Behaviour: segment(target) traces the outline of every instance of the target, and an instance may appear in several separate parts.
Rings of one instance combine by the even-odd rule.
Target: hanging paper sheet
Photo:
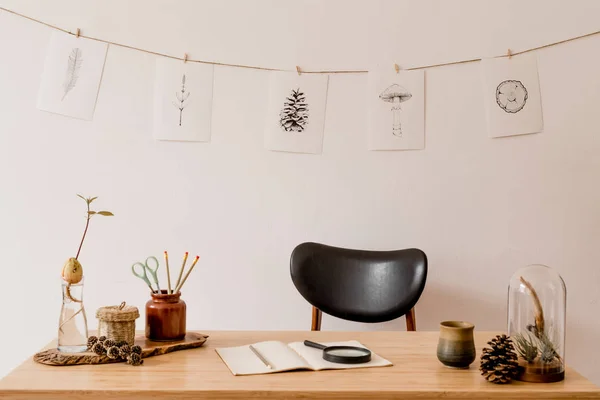
[[[484,101],[486,109],[489,135],[493,137],[499,137],[528,134],[540,132],[543,128],[541,97],[536,57],[532,55],[522,55],[508,58],[485,59],[481,61],[483,78]]]
[[[313,75],[282,72],[272,72],[270,77],[269,100],[267,110],[265,138],[265,147],[270,150],[291,152],[320,154],[322,149],[326,104],[328,79],[328,75]]]
[[[209,142],[211,137],[211,124],[213,89],[213,65],[194,63],[162,58],[157,58],[156,63],[154,98],[154,137],[159,140]]]
[[[37,109],[86,120],[92,120],[94,112],[102,75],[108,46],[106,43],[80,38],[60,32],[53,32],[50,41],[48,48],[38,96]]]
[[[370,150],[396,150],[423,149],[425,144],[424,121],[424,72],[420,70],[414,71],[402,71],[396,72],[390,68],[370,70],[368,76],[368,95],[370,130],[368,144]]]

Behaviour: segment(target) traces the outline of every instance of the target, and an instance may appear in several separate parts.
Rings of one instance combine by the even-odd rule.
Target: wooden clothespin
[[[296,69],[299,76],[301,75],[301,70],[299,66],[296,66]]]
[[[399,73],[400,68],[399,65],[395,63],[394,66],[396,73]]]
[[[188,59],[188,55],[189,54],[185,53],[184,54],[183,62],[186,63]]]
[[[79,38],[80,36],[80,28],[77,28],[76,33],[76,38]]]
[[[507,51],[508,60],[509,59],[511,59],[512,55],[512,53],[510,49],[510,47]]]

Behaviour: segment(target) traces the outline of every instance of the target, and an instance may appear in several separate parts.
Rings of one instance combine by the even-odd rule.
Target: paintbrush
[[[187,260],[188,256],[188,252],[185,252],[184,259],[183,257],[183,262],[181,268],[176,285],[175,286],[175,292],[176,294],[178,290],[177,289],[180,285],[181,280],[183,273]]]
[[[170,273],[169,266],[168,255],[167,251],[164,251],[164,255],[166,267],[167,276],[168,284],[168,294],[172,294],[171,286]]]
[[[195,260],[186,274],[184,278],[181,282],[176,288],[176,292],[179,292],[190,274],[195,266],[199,259],[199,256],[196,256]]]

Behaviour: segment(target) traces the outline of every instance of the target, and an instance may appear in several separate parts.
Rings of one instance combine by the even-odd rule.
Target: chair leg
[[[406,325],[407,331],[416,331],[416,318],[415,311],[414,307],[405,315],[406,321]]]
[[[312,309],[312,319],[311,330],[314,331],[320,331],[321,327],[322,313],[318,308],[314,307]]]

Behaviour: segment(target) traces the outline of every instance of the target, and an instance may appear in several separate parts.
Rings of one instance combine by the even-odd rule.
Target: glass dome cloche
[[[519,365],[517,379],[528,382],[556,382],[564,379],[565,369],[566,290],[566,286],[561,276],[554,270],[544,265],[531,265],[518,269],[511,278],[508,293],[508,333],[512,339],[518,358]]]

